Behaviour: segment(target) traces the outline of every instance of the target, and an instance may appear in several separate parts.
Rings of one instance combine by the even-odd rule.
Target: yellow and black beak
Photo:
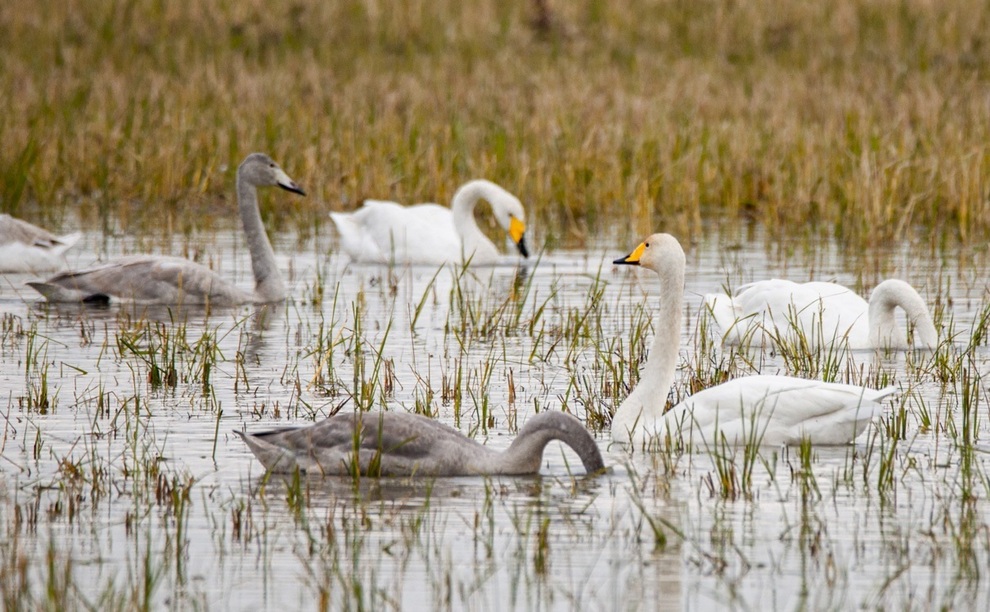
[[[613,264],[640,265],[640,259],[644,252],[646,247],[645,241],[639,245],[628,255],[622,258],[617,259],[613,261]]]
[[[510,237],[516,245],[520,253],[524,258],[528,258],[529,254],[525,244],[525,223],[515,217],[510,217],[509,233]]]

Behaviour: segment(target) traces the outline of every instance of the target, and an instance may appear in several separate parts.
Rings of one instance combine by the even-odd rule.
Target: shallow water
[[[889,418],[847,448],[765,449],[748,466],[742,449],[726,455],[629,452],[609,445],[607,431],[596,433],[611,473],[584,479],[576,456],[552,443],[539,477],[418,480],[268,479],[233,431],[303,423],[358,406],[424,411],[495,448],[505,448],[533,410],[565,408],[581,418],[616,407],[653,331],[634,341],[630,329],[649,320],[660,291],[654,276],[610,265],[634,246],[553,253],[522,271],[510,265],[467,272],[349,266],[326,238],[280,241],[275,247],[294,299],[275,308],[201,309],[52,307],[36,302],[22,275],[7,275],[0,285],[0,392],[6,399],[0,461],[0,585],[7,605],[21,597],[69,605],[234,609],[332,607],[500,609],[698,609],[720,604],[757,609],[974,606],[990,597],[987,456],[986,345],[966,348],[970,332],[987,304],[985,254],[958,249],[935,253],[913,246],[855,254],[835,244],[767,246],[759,233],[716,237],[689,247],[682,368],[675,395],[684,396],[692,373],[734,359],[701,343],[696,320],[702,294],[762,278],[836,280],[862,290],[892,275],[913,283],[956,335],[940,354],[959,363],[954,381],[925,354],[853,354],[838,376],[891,383],[902,389]],[[250,268],[240,235],[234,232],[162,245],[88,235],[69,263],[83,266],[103,254],[149,250],[212,258],[209,263],[248,288]],[[737,373],[789,371],[785,358],[772,353],[732,360]],[[962,418],[963,389],[976,407]]]

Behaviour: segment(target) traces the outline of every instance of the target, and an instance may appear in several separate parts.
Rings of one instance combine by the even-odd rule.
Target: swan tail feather
[[[80,302],[85,301],[88,296],[78,290],[68,289],[53,283],[45,282],[29,282],[26,284],[35,290],[50,302]]]
[[[73,247],[82,237],[82,232],[75,232],[58,237],[55,243],[54,252],[60,255],[65,253],[69,249]]]
[[[234,433],[240,437],[267,471],[275,473],[285,473],[292,472],[298,465],[295,455],[288,450],[273,444],[256,435],[234,430]]]
[[[340,248],[355,262],[380,262],[380,250],[370,236],[365,227],[357,217],[355,213],[339,213],[331,212],[330,217],[335,225],[340,241]]]

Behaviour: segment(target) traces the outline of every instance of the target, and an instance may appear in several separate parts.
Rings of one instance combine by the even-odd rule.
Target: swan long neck
[[[561,412],[544,412],[530,418],[508,449],[493,458],[496,467],[495,472],[505,474],[528,474],[538,472],[545,448],[550,441],[557,440],[563,442],[578,454],[587,473],[593,473],[604,469],[604,463],[599,449],[592,436],[576,418]]]
[[[239,171],[237,179],[237,191],[239,210],[250,254],[255,282],[255,293],[259,301],[270,302],[283,300],[286,296],[286,290],[281,275],[278,270],[273,250],[263,224],[258,204],[256,187],[248,182]]]
[[[672,267],[660,271],[661,283],[660,309],[654,319],[655,335],[652,346],[638,383],[614,414],[612,424],[613,439],[624,442],[633,442],[635,429],[652,428],[654,422],[662,419],[670,389],[674,381],[679,351],[682,316],[682,302],[684,290],[684,267]]]
[[[870,342],[873,346],[879,348],[902,348],[907,346],[906,331],[898,327],[895,318],[895,307],[904,308],[909,324],[914,326],[915,344],[927,348],[935,348],[938,343],[938,335],[926,304],[919,294],[908,283],[894,279],[883,282],[875,288],[870,297],[869,308]]]
[[[479,200],[485,199],[491,202],[494,196],[492,195],[497,188],[494,184],[483,180],[473,180],[460,187],[454,195],[451,205],[454,226],[462,241],[465,256],[470,257],[473,252],[485,245],[491,245],[491,250],[495,250],[494,246],[477,225],[474,216],[474,210]]]

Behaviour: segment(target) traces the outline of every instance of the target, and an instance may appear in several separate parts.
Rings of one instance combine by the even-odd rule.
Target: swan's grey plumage
[[[64,255],[66,251],[77,243],[82,234],[78,232],[61,236],[57,236],[39,227],[6,214],[0,214],[0,272],[42,272],[54,270],[64,267],[65,263]]]
[[[495,264],[500,257],[499,250],[478,227],[474,217],[474,207],[482,198],[488,202],[499,225],[505,229],[524,258],[528,256],[525,240],[525,212],[520,200],[500,186],[488,180],[472,180],[459,188],[455,194],[450,208],[431,203],[405,206],[390,201],[366,200],[360,209],[349,213],[329,213],[340,237],[340,247],[355,262],[441,265],[450,263]]]
[[[255,284],[254,292],[244,291],[201,264],[177,257],[146,255],[129,256],[81,270],[66,271],[43,282],[27,283],[50,301],[63,302],[80,302],[117,300],[144,303],[175,304],[232,304],[277,302],[285,298],[286,290],[260,215],[256,188],[260,186],[276,186],[305,196],[303,190],[268,156],[254,152],[242,162],[237,171],[237,195],[240,214],[251,258]]]
[[[725,345],[757,345],[769,341],[779,341],[807,346],[813,349],[842,345],[851,349],[904,349],[909,347],[906,331],[896,323],[895,308],[901,308],[905,311],[908,323],[914,327],[913,347],[935,349],[938,343],[938,334],[927,306],[916,290],[909,284],[899,279],[887,279],[875,287],[868,302],[851,290],[841,285],[828,282],[796,283],[778,278],[750,283],[739,288],[734,295],[710,294],[705,296],[706,309],[713,317]]]
[[[664,413],[665,404],[675,377],[679,349],[684,293],[685,255],[678,241],[668,234],[655,234],[644,241],[627,257],[616,260],[616,264],[638,265],[658,273],[661,283],[660,309],[655,318],[656,335],[639,383],[614,414],[611,427],[613,441],[648,446],[667,437],[711,449],[723,443],[734,445],[757,443],[768,445],[798,444],[805,438],[816,444],[844,444],[858,436],[883,409],[878,400],[895,392],[893,387],[877,390],[854,385],[830,383],[787,376],[762,375],[741,377],[696,393]]]
[[[552,440],[559,440],[573,449],[579,456],[587,473],[603,470],[604,464],[597,444],[577,418],[562,412],[544,412],[530,417],[508,449],[499,452],[485,446],[446,425],[420,415],[402,412],[340,413],[314,425],[257,433],[237,432],[268,471],[282,473],[298,470],[312,474],[333,475],[353,475],[355,466],[361,475],[396,476],[458,476],[496,474],[511,475],[533,474],[538,472],[545,446]]]

